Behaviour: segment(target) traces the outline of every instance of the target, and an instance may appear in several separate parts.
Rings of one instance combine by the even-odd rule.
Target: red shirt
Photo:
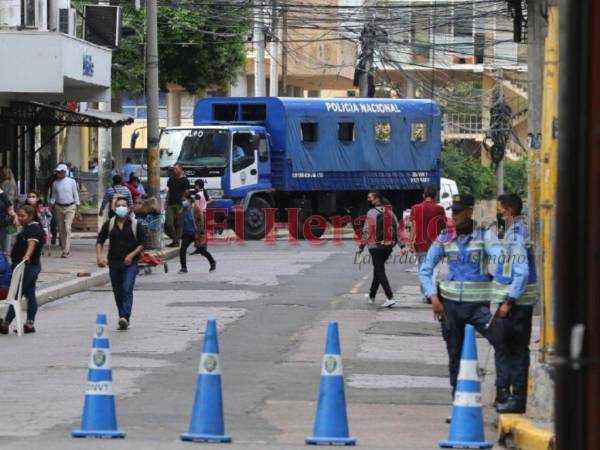
[[[132,185],[134,184],[127,183],[127,185],[126,185],[130,192],[132,197],[132,202],[133,204],[137,203],[137,199],[141,196],[141,193]]]
[[[443,207],[426,198],[423,202],[413,206],[411,210],[410,219],[414,228],[414,245],[415,251],[419,253],[426,252],[442,230],[446,227],[446,215]]]

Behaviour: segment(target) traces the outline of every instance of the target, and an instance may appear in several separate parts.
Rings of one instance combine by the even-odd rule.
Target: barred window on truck
[[[355,140],[355,133],[354,122],[339,122],[338,125],[338,138],[340,142],[345,143],[353,143]]]
[[[318,139],[318,123],[312,122],[302,122],[301,125],[301,139],[303,143],[316,143]]]

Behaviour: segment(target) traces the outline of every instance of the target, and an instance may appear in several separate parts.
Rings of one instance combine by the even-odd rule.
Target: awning
[[[35,102],[11,102],[8,107],[4,107],[0,108],[0,121],[4,120],[8,120],[16,125],[35,126],[39,125],[60,126],[71,126],[94,127],[109,128],[122,127],[130,124],[134,121],[133,117],[119,113],[89,109],[85,112],[76,112],[61,106],[52,105]]]

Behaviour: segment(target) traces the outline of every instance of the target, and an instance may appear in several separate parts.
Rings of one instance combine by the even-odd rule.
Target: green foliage
[[[477,200],[494,198],[496,193],[496,184],[495,175],[490,168],[482,166],[479,160],[467,154],[460,149],[451,145],[447,145],[442,149],[441,156],[441,170],[442,176],[456,181],[458,186],[459,192],[472,194]]]
[[[458,147],[451,145],[447,145],[442,148],[441,159],[441,170],[442,176],[456,181],[460,192],[473,194],[476,199],[491,199],[496,197],[496,175],[490,168],[482,166],[479,160],[467,154]],[[525,159],[514,161],[505,159],[504,170],[504,178],[505,192],[511,192],[516,193],[524,197],[527,193],[527,163]]]
[[[505,191],[519,194],[523,197],[526,197],[527,193],[527,160],[525,159],[515,161],[505,160],[504,170],[505,178],[504,182],[505,186]]]
[[[161,2],[158,11],[159,72],[161,89],[165,90],[167,82],[177,83],[189,92],[195,93],[214,85],[222,87],[234,81],[243,69],[246,57],[245,39],[251,22],[247,14],[251,11],[244,2],[237,7],[216,2],[199,3],[192,0],[179,0],[170,7],[167,2]],[[127,92],[133,94],[143,94],[145,85],[145,10],[136,11],[129,2],[123,2],[123,38],[121,46],[113,54],[113,90],[117,92]]]

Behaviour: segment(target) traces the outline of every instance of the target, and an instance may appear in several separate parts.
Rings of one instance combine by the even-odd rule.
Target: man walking
[[[537,300],[537,277],[534,256],[525,222],[521,216],[522,208],[522,200],[517,194],[503,194],[497,198],[497,210],[505,222],[506,230],[503,241],[503,255],[498,259],[491,300],[500,305],[495,320],[501,332],[502,338],[495,352],[495,357],[497,376],[497,396],[496,409],[498,413],[526,413],[528,375],[530,359],[529,343],[531,335],[533,308]],[[524,261],[528,265],[528,276],[523,285],[515,286],[514,280],[519,277],[519,269]]]
[[[114,200],[117,198],[122,197],[126,199],[129,207],[133,207],[133,202],[131,192],[128,187],[124,184],[122,176],[117,174],[113,176],[113,186],[107,189],[98,214],[101,217],[106,206],[109,205],[108,213],[108,217],[111,218],[115,216],[115,209]]]
[[[135,167],[132,162],[132,158],[131,157],[127,157],[125,163],[122,168],[122,174],[124,182],[127,183],[131,180],[131,176],[135,171]]]
[[[377,191],[368,192],[368,200],[372,207],[368,212],[364,226],[358,253],[361,253],[367,243],[373,266],[373,278],[368,298],[368,304],[374,304],[376,294],[380,285],[383,289],[387,299],[381,306],[384,307],[392,307],[396,302],[386,274],[385,265],[394,247],[397,243],[397,236],[398,222],[388,202],[384,203],[381,193]]]
[[[466,323],[473,325],[480,334],[487,338],[495,348],[497,343],[488,326],[491,316],[489,305],[491,289],[491,276],[488,270],[489,257],[496,258],[500,255],[501,251],[497,238],[489,229],[478,227],[472,219],[474,203],[473,195],[454,195],[452,208],[454,224],[452,228],[444,230],[430,248],[419,273],[421,285],[432,306],[434,317],[441,322],[443,337],[446,343],[449,360],[449,373],[453,394],[456,387],[465,328]],[[439,282],[440,293],[439,297],[433,277],[434,269],[446,256],[449,270],[445,279]],[[517,275],[513,282],[514,286],[522,285],[527,276],[527,264],[518,266]]]
[[[437,192],[436,187],[427,187],[423,194],[423,202],[417,204],[412,207],[409,219],[412,224],[410,234],[410,240],[412,249],[417,259],[419,271],[423,264],[428,250],[433,242],[439,235],[446,226],[446,215],[443,207],[435,203]],[[434,282],[437,278],[439,269],[437,266],[433,275]],[[425,297],[425,293],[421,287],[422,295]]]
[[[107,261],[103,255],[103,247],[106,240],[110,239],[108,258],[109,273],[116,304],[118,309],[119,317],[118,325],[120,330],[126,330],[130,325],[133,297],[133,292],[138,269],[138,260],[144,249],[146,238],[144,230],[140,223],[130,217],[130,209],[127,199],[120,197],[115,200],[115,216],[104,223],[98,235],[96,247],[97,263],[99,267],[106,267]]]
[[[167,192],[166,217],[165,232],[173,241],[166,247],[178,247],[182,234],[182,205],[181,203],[184,199],[185,194],[190,187],[189,180],[185,177],[182,164],[176,163],[173,168],[173,175],[168,179],[167,186],[168,190]]]
[[[56,178],[52,185],[51,204],[53,205],[58,226],[60,239],[62,248],[61,258],[67,258],[70,253],[72,223],[75,217],[81,218],[79,211],[80,201],[78,190],[77,183],[73,178],[67,177],[68,167],[64,164],[59,164],[55,170]]]

